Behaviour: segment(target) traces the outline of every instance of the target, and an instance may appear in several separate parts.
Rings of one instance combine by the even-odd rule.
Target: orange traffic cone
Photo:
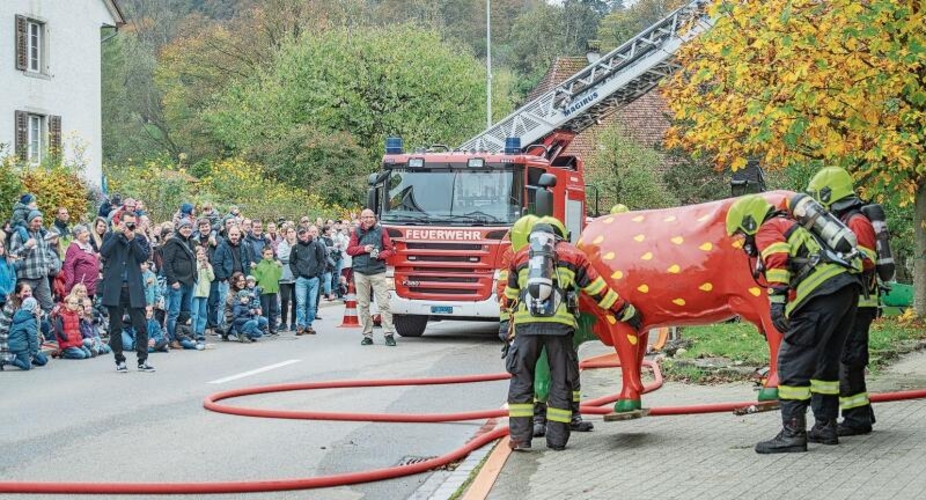
[[[356,296],[353,282],[351,281],[348,285],[348,290],[345,302],[345,310],[342,323],[338,328],[357,328],[361,326],[359,320],[357,310]]]

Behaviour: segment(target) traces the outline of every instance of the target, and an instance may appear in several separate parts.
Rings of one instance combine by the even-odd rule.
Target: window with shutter
[[[28,22],[26,17],[17,15],[15,17],[16,51],[15,63],[17,70],[24,71],[27,69],[27,26]]]
[[[49,155],[53,157],[60,157],[61,151],[61,117],[59,116],[53,115],[48,117],[49,149]]]
[[[14,153],[20,161],[25,161],[28,157],[28,133],[27,131],[28,115],[25,111],[17,111],[15,113],[15,138]]]

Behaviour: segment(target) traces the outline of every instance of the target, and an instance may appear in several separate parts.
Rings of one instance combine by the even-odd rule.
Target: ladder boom
[[[486,150],[492,152],[503,151],[506,137],[520,137],[523,146],[539,142],[556,130],[563,130],[578,133],[595,124],[621,107],[635,100],[649,91],[678,68],[674,60],[675,53],[682,44],[711,27],[712,22],[705,14],[706,0],[694,0],[659,21],[544,94],[521,107],[505,118],[462,145],[461,150]]]

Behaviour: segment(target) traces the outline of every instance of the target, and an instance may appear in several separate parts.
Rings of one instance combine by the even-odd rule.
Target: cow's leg
[[[637,337],[637,332],[623,323],[608,326],[612,336],[613,344],[621,361],[622,383],[622,389],[614,408],[616,412],[627,412],[641,409],[641,394],[643,389],[640,370],[642,357],[645,352],[645,337]]]

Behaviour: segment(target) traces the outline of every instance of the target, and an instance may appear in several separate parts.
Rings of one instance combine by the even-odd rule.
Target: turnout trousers
[[[572,334],[559,336],[549,335],[528,335],[520,334],[516,336],[506,359],[506,369],[512,376],[510,381],[508,397],[510,438],[515,441],[530,444],[533,434],[534,398],[534,379],[537,360],[542,349],[546,349],[550,367],[551,384],[546,416],[547,420],[546,437],[548,447],[561,449],[566,446],[570,435],[572,393],[570,364],[575,354]]]
[[[817,421],[836,420],[839,412],[839,383],[840,361],[846,337],[851,330],[855,319],[859,291],[857,286],[846,286],[829,294],[814,297],[795,312],[790,319],[790,326],[784,336],[778,355],[778,366],[780,381],[778,389],[783,422],[787,423],[796,418],[803,420],[809,404]]]
[[[864,307],[857,310],[854,325],[847,338],[844,347],[840,367],[840,407],[844,420],[843,424],[855,428],[870,428],[874,422],[874,417],[866,386],[865,372],[869,359],[868,343],[870,326],[873,320],[877,317],[878,309],[874,307]]]

